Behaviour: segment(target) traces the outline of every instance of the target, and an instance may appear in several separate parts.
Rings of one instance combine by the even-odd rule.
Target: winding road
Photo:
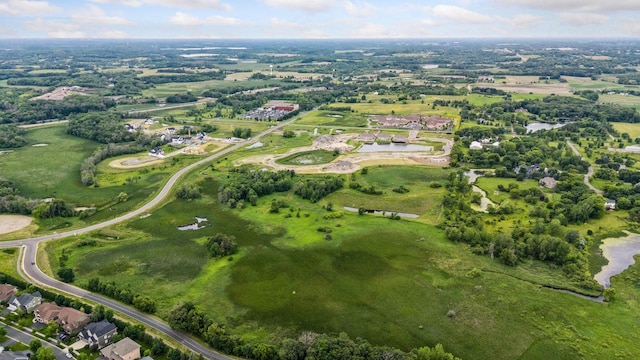
[[[114,225],[142,215],[151,210],[165,199],[179,179],[188,172],[199,166],[210,162],[242,147],[257,141],[289,124],[303,114],[278,124],[253,137],[251,141],[235,144],[182,169],[172,176],[160,191],[153,199],[136,210],[107,221],[82,228],[61,233],[10,241],[0,243],[0,248],[21,248],[21,258],[18,264],[18,272],[25,278],[38,285],[54,289],[101,304],[125,315],[176,340],[191,351],[200,354],[208,359],[227,360],[233,359],[217,352],[187,336],[170,328],[170,326],[158,318],[145,314],[125,305],[110,299],[62,282],[50,277],[41,271],[37,265],[37,253],[38,245],[42,242],[55,239],[78,235]]]
[[[584,182],[591,190],[600,195],[604,195],[604,191],[601,190],[594,187],[590,182],[590,177],[594,174],[594,170],[593,166],[589,165],[588,171],[586,175],[584,175]],[[567,141],[568,146],[571,148],[575,155],[581,157],[582,161],[587,161],[589,160],[584,157],[583,157],[573,142]]]

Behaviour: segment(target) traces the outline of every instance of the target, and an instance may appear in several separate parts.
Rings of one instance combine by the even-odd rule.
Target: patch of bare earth
[[[109,163],[109,166],[113,168],[123,169],[127,169],[141,167],[158,164],[164,161],[163,159],[159,159],[155,157],[147,156],[148,157],[143,157],[129,158],[114,160]]]
[[[32,221],[31,217],[20,215],[0,215],[0,234],[7,234],[24,228],[30,225]]]

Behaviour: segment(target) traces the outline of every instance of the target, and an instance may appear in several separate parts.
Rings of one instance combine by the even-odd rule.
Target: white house
[[[481,150],[483,148],[482,143],[481,143],[477,141],[472,141],[469,147],[470,150]]]

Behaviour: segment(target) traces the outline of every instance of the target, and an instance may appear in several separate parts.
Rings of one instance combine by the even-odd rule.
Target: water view
[[[621,238],[609,238],[604,240],[600,246],[602,250],[603,256],[610,262],[602,267],[601,271],[594,276],[595,280],[600,284],[606,288],[610,288],[610,278],[621,273],[635,263],[634,255],[640,254],[640,234],[631,234],[630,232],[629,236]]]

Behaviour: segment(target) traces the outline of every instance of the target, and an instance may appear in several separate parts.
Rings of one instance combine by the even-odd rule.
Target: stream
[[[480,204],[480,208],[482,212],[487,212],[488,205],[495,205],[487,196],[486,192],[480,188],[475,185],[473,185],[477,179],[481,176],[486,172],[482,171],[471,170],[464,173],[464,175],[468,177],[469,184],[472,184],[472,190],[477,193],[481,194],[482,196]]]

